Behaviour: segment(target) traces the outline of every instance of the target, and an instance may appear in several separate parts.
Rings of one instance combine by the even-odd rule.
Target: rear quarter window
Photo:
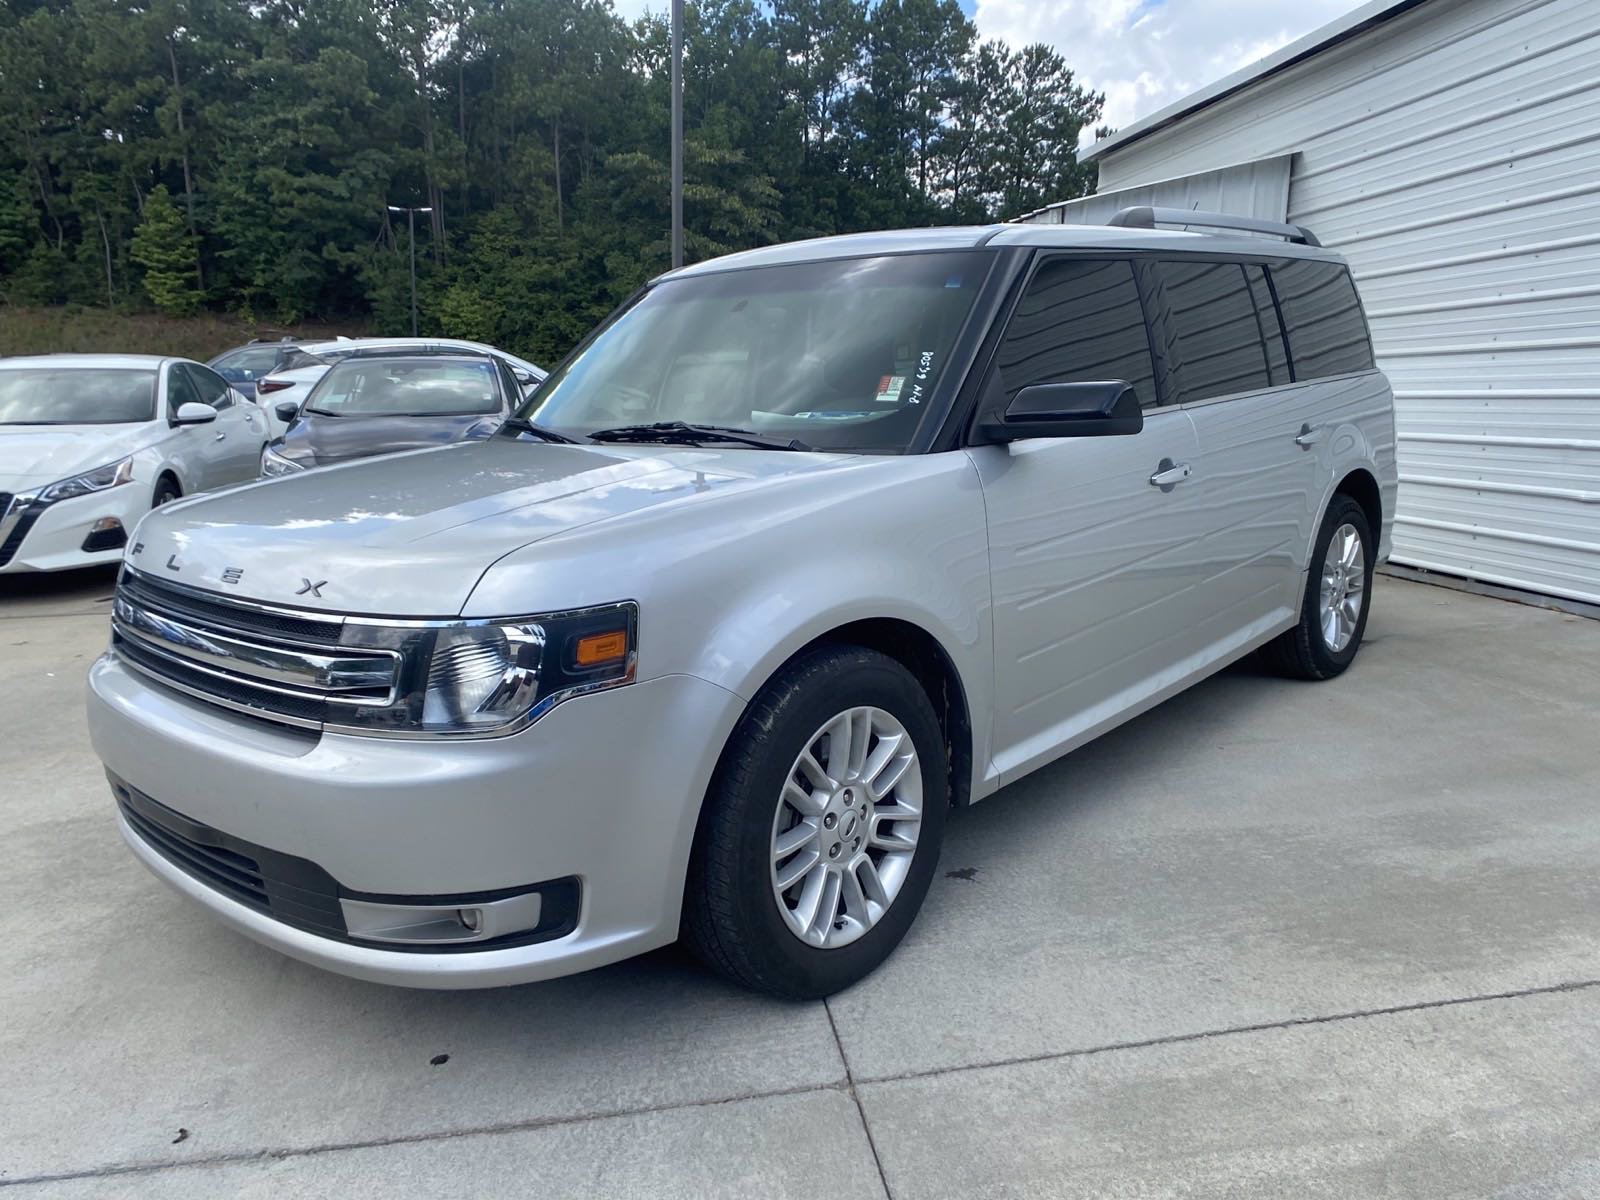
[[[1360,301],[1348,269],[1337,263],[1303,260],[1276,262],[1269,269],[1282,316],[1295,376],[1300,381],[1369,370],[1374,367],[1373,353]]]

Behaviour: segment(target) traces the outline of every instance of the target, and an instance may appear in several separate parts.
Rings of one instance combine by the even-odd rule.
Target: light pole
[[[407,207],[388,205],[387,210],[392,213],[406,212],[408,216],[410,253],[411,317],[412,337],[418,336],[418,319],[416,277],[415,234],[415,217],[417,213],[431,214],[431,207]],[[676,4],[682,0],[675,0]]]
[[[682,44],[683,0],[671,0],[671,266],[675,269],[683,265],[683,106],[682,83]]]

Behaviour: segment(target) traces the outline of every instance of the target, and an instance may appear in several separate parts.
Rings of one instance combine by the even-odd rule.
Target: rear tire
[[[689,869],[683,923],[684,940],[707,965],[744,986],[788,999],[820,999],[856,982],[876,968],[900,942],[923,902],[935,871],[949,798],[946,746],[935,711],[919,683],[900,663],[874,650],[830,645],[808,653],[782,669],[759,693],[732,735],[707,797]]]
[[[1291,679],[1326,680],[1344,672],[1358,653],[1370,607],[1373,572],[1376,564],[1375,543],[1364,509],[1350,496],[1338,492],[1330,502],[1313,548],[1298,624],[1262,648],[1261,656],[1268,666]]]

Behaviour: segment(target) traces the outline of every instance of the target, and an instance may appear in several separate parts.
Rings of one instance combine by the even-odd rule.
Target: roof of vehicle
[[[369,363],[403,361],[447,363],[475,363],[492,364],[496,357],[486,351],[465,353],[458,351],[449,353],[433,352],[418,348],[386,347],[366,347],[364,352],[340,359],[329,369],[337,369]]]
[[[1012,223],[982,226],[953,226],[873,232],[805,240],[729,254],[663,274],[661,280],[696,276],[755,267],[912,252],[1018,246],[1073,249],[1146,250],[1157,248],[1184,251],[1340,259],[1334,251],[1253,234],[1211,233],[1089,225]]]
[[[0,358],[0,369],[45,366],[54,368],[145,369],[155,370],[166,361],[192,361],[185,359],[174,360],[169,356],[119,354],[58,353],[54,354]]]

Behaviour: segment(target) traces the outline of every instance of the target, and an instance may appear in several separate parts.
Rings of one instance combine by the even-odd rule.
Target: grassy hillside
[[[342,324],[317,324],[282,327],[246,322],[233,314],[204,314],[188,318],[173,318],[156,313],[73,307],[27,308],[0,306],[0,355],[72,352],[135,353],[173,355],[203,361],[254,338],[355,336],[369,332],[357,320]]]

